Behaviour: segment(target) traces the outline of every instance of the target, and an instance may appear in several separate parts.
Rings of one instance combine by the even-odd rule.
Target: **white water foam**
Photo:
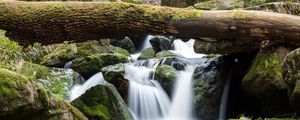
[[[170,102],[170,99],[159,83],[155,80],[151,79],[154,77],[149,74],[153,72],[157,64],[154,66],[152,62],[148,62],[148,64],[144,66],[140,66],[128,65],[125,68],[125,75],[129,82],[129,107],[132,112],[136,118],[135,120],[155,120],[159,119],[164,120],[187,120],[192,119],[192,78],[194,67],[190,66],[187,66],[185,71],[180,71],[178,72],[175,86],[174,95],[172,102]],[[150,67],[144,67],[148,65]]]
[[[172,103],[168,116],[167,115],[166,119],[171,120],[188,120],[192,119],[192,99],[193,95],[192,94],[192,90],[193,74],[195,67],[193,66],[187,65],[189,66],[186,66],[184,71],[179,71],[177,76],[176,81]]]
[[[72,101],[80,96],[86,92],[86,90],[99,84],[105,84],[106,82],[103,77],[102,72],[100,72],[96,74],[87,80],[84,84],[80,85],[74,85],[70,91],[70,96],[69,101]]]
[[[174,50],[171,50],[171,52],[173,52],[175,54],[182,56],[186,58],[201,58],[206,55],[203,54],[199,54],[195,53],[194,48],[193,46],[195,41],[194,39],[190,39],[189,41],[185,42],[181,41],[183,40],[177,39],[173,41]]]
[[[157,81],[150,79],[152,78],[150,74],[153,72],[153,67],[157,66],[155,65],[149,65],[147,66],[152,66],[152,68],[141,66],[127,65],[125,68],[125,76],[129,81],[129,107],[133,114],[136,116],[138,120],[147,120],[160,119],[167,115],[170,105],[170,101],[167,94],[165,92]],[[148,63],[152,64],[154,63],[150,62]]]

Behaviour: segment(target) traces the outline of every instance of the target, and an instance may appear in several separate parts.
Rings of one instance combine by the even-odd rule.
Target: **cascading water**
[[[164,60],[153,59],[149,59],[145,61],[136,61],[132,63],[127,63],[125,66],[125,78],[129,80],[128,97],[128,105],[130,110],[133,115],[135,120],[155,120],[159,119],[164,120],[187,120],[194,119],[192,113],[193,105],[192,107],[193,99],[193,75],[195,67],[194,63],[190,63],[186,65],[182,71],[177,71],[176,77],[175,84],[173,88],[172,100],[171,100],[158,81],[154,79],[154,75],[156,67],[160,64],[164,64]],[[176,40],[173,42],[174,50],[169,50],[179,56],[189,59],[190,58],[196,59],[198,62],[204,55],[195,53],[193,48],[194,40],[192,39],[187,42],[183,42],[180,40]],[[70,97],[70,101],[74,100],[81,95],[90,88],[99,84],[105,84],[106,82],[103,78],[101,71],[95,75],[88,80],[82,85],[76,85],[72,88]],[[149,35],[145,40],[142,48],[145,49],[151,47],[149,40],[154,37]],[[142,50],[131,56],[132,59],[136,60],[140,54]]]
[[[187,65],[184,71],[179,71],[178,74],[176,81],[174,94],[172,102],[172,107],[171,105],[170,111],[167,117],[167,119],[173,120],[178,119],[186,120],[191,119],[192,119],[192,90],[193,74],[195,67],[190,65],[188,67]]]
[[[183,40],[177,39],[173,41],[174,50],[171,50],[171,52],[172,52],[179,55],[184,57],[187,58],[200,58],[206,55],[203,54],[199,54],[195,53],[194,48],[193,46],[195,41],[194,39],[190,39],[189,41],[185,42],[181,41]]]
[[[97,85],[100,84],[105,84],[106,82],[103,77],[102,73],[100,72],[96,74],[87,80],[84,84],[80,85],[74,85],[71,90],[70,95],[69,101],[72,101],[80,96],[85,93],[85,91],[92,87]]]
[[[129,107],[136,119],[141,120],[172,119],[172,120],[177,119],[185,120],[192,119],[192,85],[193,77],[192,79],[193,72],[195,67],[191,65],[186,66],[184,71],[178,71],[173,97],[172,102],[166,93],[157,81],[153,79],[155,69],[159,62],[152,59],[149,59],[148,61],[133,65],[127,65],[125,68],[125,75],[129,82]],[[188,58],[200,58],[204,56],[203,54],[195,54],[193,47],[194,40],[189,40],[191,41],[185,43],[179,40],[175,40],[173,45],[174,45],[175,50],[172,50],[172,52],[181,56]]]
[[[152,64],[155,62],[147,62],[146,67],[144,66],[139,66],[145,64],[143,63],[142,63],[136,66],[132,65],[127,65],[125,68],[125,72],[126,76],[125,76],[129,81],[129,107],[132,112],[137,118],[138,119],[150,119],[148,120],[154,119],[158,119],[164,117],[167,113],[169,109],[170,103],[170,101],[165,91],[163,90],[158,82],[152,79],[153,78],[151,74],[151,73],[155,67],[158,63]]]
[[[148,35],[145,40],[141,48],[142,49],[133,54],[131,54],[131,58],[134,60],[138,60],[137,59],[140,55],[142,51],[143,50],[147,48],[150,48],[151,47],[150,40],[151,39],[155,36],[149,35]]]

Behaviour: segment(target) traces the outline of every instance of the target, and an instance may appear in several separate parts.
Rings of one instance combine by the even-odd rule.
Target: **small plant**
[[[6,60],[4,61],[11,60],[12,60],[18,57],[19,57],[19,56],[21,52],[22,47],[18,45],[19,44],[15,42],[10,40],[6,37],[5,36],[5,32],[7,31],[1,30],[0,31],[0,51],[1,57],[0,55],[0,60]]]

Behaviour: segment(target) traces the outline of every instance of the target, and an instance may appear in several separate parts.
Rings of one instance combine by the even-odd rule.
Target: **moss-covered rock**
[[[21,57],[21,51],[22,47],[18,45],[18,43],[14,41],[9,40],[5,35],[6,31],[0,29],[0,62],[1,62],[5,65],[9,64],[8,62],[13,60],[16,59],[20,59]]]
[[[108,49],[109,45],[109,40],[104,39],[100,41],[89,41],[80,43],[76,43],[77,49],[77,56],[80,57],[88,56],[92,54],[95,54],[106,53]]]
[[[242,87],[245,93],[251,96],[254,96],[261,102],[263,111],[266,115],[279,114],[285,112],[289,110],[288,103],[287,90],[287,86],[283,79],[282,75],[282,71],[281,64],[283,60],[287,53],[291,51],[289,48],[284,47],[280,46],[280,47],[261,49],[253,61],[247,73],[244,77],[242,81]]]
[[[47,119],[68,119],[87,120],[82,113],[65,101],[59,99],[54,96],[52,96],[50,92],[34,84],[31,80],[24,76],[14,72],[12,72],[6,69],[0,68],[0,102],[1,106],[0,111],[1,111],[0,116],[1,119],[30,119],[34,120]]]
[[[172,41],[173,40],[166,38],[168,37],[160,36],[154,36],[153,38],[149,40],[152,47],[155,52],[155,53],[166,50],[170,50],[171,49]]]
[[[103,76],[106,81],[114,85],[117,89],[120,94],[125,101],[126,102],[127,102],[128,96],[128,81],[129,80],[125,79],[125,65],[124,63],[120,63],[118,64],[112,65],[104,67],[101,71],[102,71]]]
[[[270,2],[272,3],[260,4],[262,5],[253,6],[245,8],[247,10],[255,10],[266,11],[270,11],[279,13],[288,14],[298,15],[299,17],[300,13],[300,4],[297,2],[294,3],[290,2]]]
[[[111,39],[110,42],[111,45],[116,46],[122,48],[126,50],[130,53],[132,53],[136,50],[135,49],[134,45],[132,41],[129,37],[125,37],[124,39]]]
[[[228,0],[218,1],[214,0],[210,0],[208,1],[202,2],[194,4],[194,6],[193,7],[200,10],[229,10],[239,8],[243,8],[244,4],[244,1],[242,0]]]
[[[104,53],[106,54],[101,54],[91,55],[86,57],[80,58],[76,58],[78,59],[73,60],[72,66],[71,68],[78,72],[85,77],[89,77],[100,71],[102,67],[119,63],[124,63],[128,62],[128,56],[123,55],[118,53]]]
[[[44,57],[42,62],[40,63],[47,66],[56,67],[62,67],[64,66],[66,62],[70,61],[76,57],[77,52],[77,48],[76,44],[68,44],[64,43],[66,44],[60,44],[54,51],[49,54],[45,56]]]
[[[89,41],[81,43],[68,43],[60,44],[56,45],[55,49],[49,54],[43,57],[43,61],[41,63],[44,65],[54,67],[64,67],[65,64],[70,61],[77,59],[81,59],[85,57],[97,55],[101,54],[112,53],[117,53],[127,56],[131,55],[126,50],[118,47],[110,46],[109,39],[103,39],[100,41]]]
[[[217,57],[210,58],[206,58],[202,59],[203,61],[195,68],[193,78],[194,78],[193,83],[193,96],[194,94],[193,103],[193,111],[195,111],[195,116],[196,114],[197,118],[201,118],[205,120],[209,120],[218,119],[218,115],[220,110],[221,101],[225,83],[226,82],[226,78],[230,73],[231,75],[229,68],[229,61],[226,61],[225,57],[221,56],[215,56]]]
[[[193,4],[194,8],[201,10],[211,10],[217,7],[216,1],[212,0],[208,1],[197,3],[194,5]]]
[[[73,101],[72,100],[72,105],[73,105],[83,112],[89,119],[102,120],[131,120],[133,119],[125,103],[121,97],[118,93],[116,89],[113,85],[108,83],[109,84],[99,85],[93,87],[88,90],[81,96]]]
[[[38,64],[43,64],[41,63],[44,59],[43,58],[47,55],[48,55],[53,52],[56,48],[57,47],[61,46],[60,44],[56,44],[44,46],[38,43],[34,43],[32,46],[29,46],[22,51],[22,58],[26,61],[32,62]]]
[[[161,59],[163,60],[162,63],[163,64],[171,66],[177,70],[184,70],[185,67],[188,63],[189,62],[185,59],[178,57],[169,57]]]
[[[298,110],[296,111],[299,112],[300,110],[300,101],[299,103],[300,97],[300,70],[299,72],[300,66],[300,61],[299,63],[300,57],[300,50],[299,48],[289,53],[285,58],[282,65],[282,74],[285,82],[288,86],[288,92],[290,103],[294,109]]]
[[[247,7],[259,5],[272,2],[277,2],[282,1],[284,0],[244,0],[245,4],[244,3],[244,7]],[[296,0],[294,1],[299,1],[297,0]],[[290,0],[292,1],[294,0]]]
[[[51,68],[32,63],[30,63],[25,61],[21,61],[17,63],[19,64],[15,64],[16,72],[25,76],[32,79],[33,80],[38,84],[49,90],[56,95],[65,99],[68,99],[70,90],[72,86],[76,83],[80,83],[80,75],[77,73],[71,70],[58,68]]]
[[[241,40],[233,41],[227,42],[229,41],[211,42],[205,42],[196,40],[194,44],[194,49],[196,53],[214,54],[228,54],[241,53],[250,52],[255,50],[259,48],[260,42],[255,42],[252,40]],[[239,47],[242,46],[244,47]]]
[[[175,86],[176,73],[177,73],[176,69],[168,65],[159,65],[156,69],[155,73],[155,77],[154,79],[158,81],[159,81],[159,82],[164,90],[169,94],[167,95],[171,95],[171,91],[172,91],[174,84]]]
[[[156,57],[158,58],[169,57],[173,57],[177,55],[172,52],[168,51],[162,51],[157,53],[156,52]]]
[[[148,48],[144,50],[143,50],[141,54],[138,58],[139,59],[147,59],[155,57],[155,50],[154,52],[153,48]]]

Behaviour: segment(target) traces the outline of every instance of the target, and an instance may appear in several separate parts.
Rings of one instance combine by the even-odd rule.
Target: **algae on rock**
[[[93,87],[88,90],[81,96],[73,101],[72,100],[72,105],[73,105],[83,112],[89,119],[113,120],[131,120],[133,119],[125,103],[117,91],[115,87],[111,84],[107,83],[108,84],[98,85],[94,87]]]
[[[242,81],[242,87],[245,93],[251,96],[255,97],[261,102],[262,106],[263,113],[267,115],[271,115],[283,113],[290,110],[289,109],[287,93],[287,85],[284,81],[282,75],[282,71],[281,64],[283,60],[287,53],[291,51],[289,47],[277,46],[279,47],[261,49],[257,55],[252,62],[251,66]]]
[[[154,79],[158,81],[161,85],[163,89],[167,92],[169,96],[171,96],[173,88],[175,84],[176,75],[177,73],[176,69],[171,66],[167,65],[161,65],[157,66],[157,67],[155,71],[155,77]]]
[[[282,74],[285,82],[288,86],[288,92],[290,104],[298,113],[300,110],[300,101],[300,70],[299,72],[300,66],[300,50],[299,48],[289,53],[285,58],[282,65]]]
[[[50,92],[35,84],[28,78],[24,76],[14,72],[12,72],[6,69],[0,68],[0,99],[1,108],[0,109],[0,117],[4,119],[30,119],[34,120],[47,119],[65,119],[69,120],[74,119],[87,120],[83,114],[75,108],[65,101],[57,98],[50,93]]]

